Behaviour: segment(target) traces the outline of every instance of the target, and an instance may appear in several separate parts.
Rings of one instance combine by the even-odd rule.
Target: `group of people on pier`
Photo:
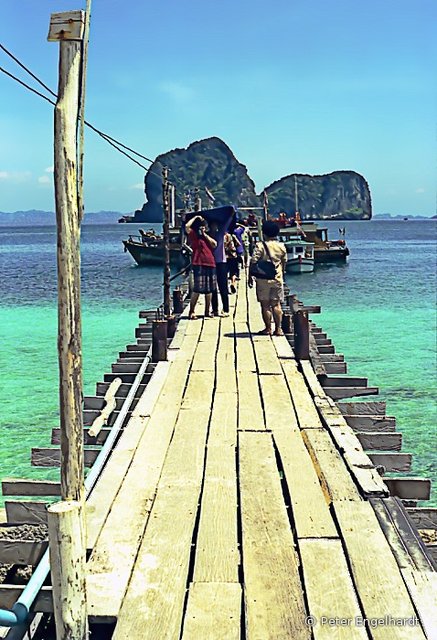
[[[186,222],[185,228],[192,250],[191,260],[193,277],[193,282],[189,313],[190,319],[196,319],[196,305],[201,294],[205,295],[205,317],[210,318],[217,316],[225,317],[229,315],[229,295],[235,294],[240,270],[249,267],[248,286],[252,287],[255,280],[257,300],[260,304],[264,327],[258,334],[265,335],[283,335],[281,326],[282,316],[283,282],[287,255],[285,245],[277,240],[280,228],[276,222],[265,220],[262,225],[263,241],[257,242],[250,257],[249,252],[249,238],[247,228],[242,223],[236,223],[231,234],[229,227],[232,219],[232,215],[221,224],[215,220],[207,221],[203,215],[195,215]],[[268,277],[262,276],[262,272],[256,270],[256,265],[267,262],[272,263],[274,267]],[[219,296],[222,308],[219,313]]]

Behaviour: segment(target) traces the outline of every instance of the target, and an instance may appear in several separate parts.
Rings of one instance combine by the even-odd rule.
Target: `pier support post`
[[[309,360],[309,325],[307,312],[301,311],[297,311],[293,314],[294,336],[294,349],[295,355],[298,360]]]
[[[58,316],[58,342],[61,464],[60,477],[62,502],[51,506],[49,513],[49,535],[57,640],[85,640],[88,636],[85,569],[85,520],[82,506],[85,499],[82,403],[83,397],[82,372],[82,343],[80,285],[80,226],[82,215],[81,172],[79,168],[77,131],[80,106],[83,102],[84,74],[83,54],[85,23],[89,21],[89,14],[79,10],[52,14],[48,40],[60,42],[58,94],[55,109],[54,174],[57,232]]]
[[[163,360],[167,360],[167,320],[157,320],[152,323],[152,362],[158,362]]]
[[[176,330],[176,317],[173,315],[169,315],[167,318],[167,337],[169,338],[173,338],[175,334]]]
[[[177,288],[173,290],[173,310],[175,314],[179,314],[183,312],[183,297],[181,289]]]
[[[282,329],[285,334],[290,334],[292,331],[292,317],[290,313],[286,312],[284,312],[282,316]]]
[[[86,560],[86,544],[83,511],[83,504],[76,501],[63,501],[50,506],[48,510],[48,524],[50,559],[53,593],[53,602],[57,640],[84,640],[88,639],[87,622],[85,570]]]
[[[163,182],[162,187],[163,211],[163,234],[164,256],[164,271],[163,292],[164,314],[166,316],[170,315],[170,300],[170,278],[171,274],[170,263],[170,237],[169,233],[170,215],[170,186],[168,180],[168,168],[163,166],[162,173]]]

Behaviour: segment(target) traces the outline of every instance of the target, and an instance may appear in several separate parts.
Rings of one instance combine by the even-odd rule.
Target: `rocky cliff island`
[[[214,137],[192,143],[185,149],[176,149],[160,155],[155,160],[145,176],[145,188],[146,202],[134,215],[132,222],[160,222],[162,218],[162,191],[161,172],[163,165],[170,168],[169,180],[176,185],[176,208],[184,208],[184,192],[199,187],[204,206],[206,206],[205,186],[214,195],[215,201],[214,206],[233,204],[242,207],[260,207],[263,203],[263,190],[257,195],[254,182],[250,177],[246,166],[240,163],[231,150],[220,138]],[[284,212],[291,216],[295,210],[295,177],[297,183],[299,210],[302,219],[368,219],[372,217],[370,192],[368,184],[364,177],[353,171],[337,171],[324,175],[291,174],[281,178],[265,188],[268,197],[269,213],[275,215]]]

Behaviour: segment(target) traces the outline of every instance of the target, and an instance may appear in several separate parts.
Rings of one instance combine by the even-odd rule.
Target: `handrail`
[[[16,627],[26,623],[32,605],[50,570],[49,549],[47,549],[34,571],[28,583],[19,597],[10,610],[0,608],[0,626],[9,627]],[[85,489],[85,496],[88,497],[92,491],[112,450],[112,446],[116,439],[144,374],[151,360],[151,345],[135,378],[131,388],[101,450],[84,483]]]

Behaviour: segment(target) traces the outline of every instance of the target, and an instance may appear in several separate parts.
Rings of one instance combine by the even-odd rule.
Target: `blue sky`
[[[212,135],[220,136],[247,167],[258,191],[277,179],[292,172],[319,174],[339,170],[355,170],[369,181],[375,213],[436,214],[437,4],[434,0],[314,0],[169,0],[165,3],[143,1],[93,0],[87,87],[87,120],[151,158],[169,150]],[[0,73],[0,211],[37,208],[53,210],[52,164],[52,107]],[[58,44],[46,42],[50,13],[85,7],[85,0],[3,0],[0,41],[56,91]],[[85,198],[87,210],[133,211],[144,203],[142,188],[144,172],[112,149],[92,132],[86,133]],[[26,79],[24,73],[0,50],[0,65]]]

